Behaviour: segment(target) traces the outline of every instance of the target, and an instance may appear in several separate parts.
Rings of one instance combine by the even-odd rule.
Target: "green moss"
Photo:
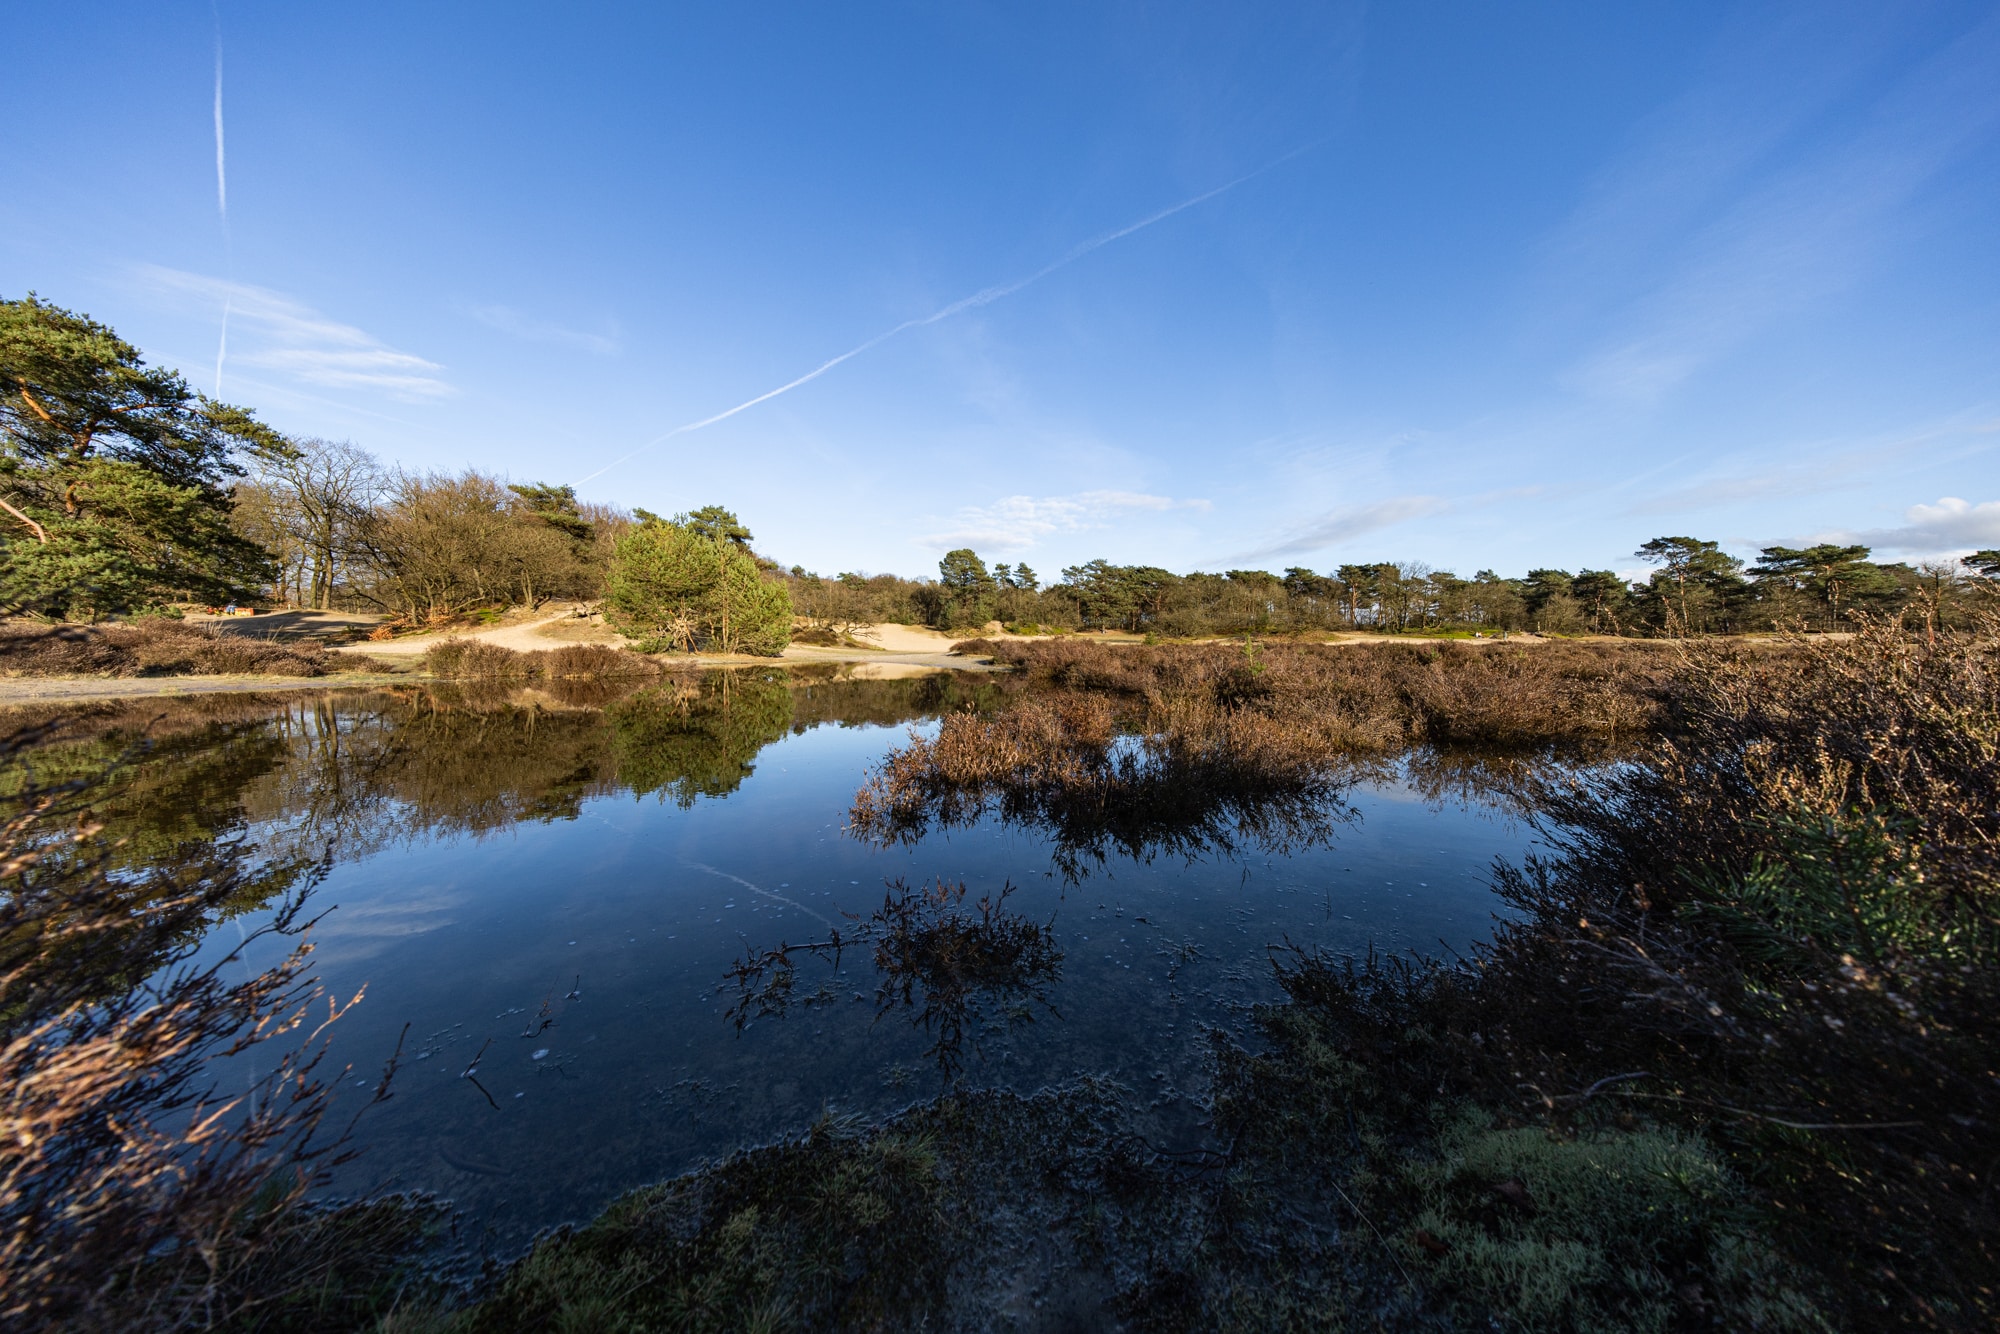
[[[554,1330],[750,1330],[865,1326],[904,1320],[936,1307],[942,1299],[937,1157],[926,1138],[889,1132],[869,1136],[832,1118],[823,1118],[802,1139],[733,1157],[716,1167],[626,1196],[585,1229],[548,1239],[508,1272],[491,1298],[467,1315],[459,1328],[471,1331]]]
[[[1450,1119],[1424,1156],[1413,1159],[1398,1176],[1413,1205],[1400,1245],[1403,1260],[1460,1313],[1498,1312],[1522,1329],[1609,1331],[1667,1331],[1686,1314],[1708,1314],[1732,1329],[1798,1330],[1823,1328],[1808,1301],[1785,1282],[1776,1254],[1760,1238],[1739,1186],[1710,1145],[1696,1138],[1661,1130],[1603,1131],[1566,1137],[1539,1127],[1499,1128],[1483,1113],[1465,1109]]]

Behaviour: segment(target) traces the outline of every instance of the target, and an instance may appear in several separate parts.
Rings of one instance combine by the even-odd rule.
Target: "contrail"
[[[841,364],[908,330],[932,325],[1013,294],[1068,266],[1094,251],[1227,192],[1267,172],[1317,145],[1309,143],[1234,179],[1133,222],[1080,243],[1049,264],[1023,278],[987,288],[945,306],[928,315],[907,320],[834,357],[793,380],[717,414],[679,426],[578,479],[573,485],[582,485],[673,438],[711,426],[815,380]]]
[[[226,233],[227,225],[226,165],[224,132],[222,47],[218,28],[215,52],[215,72],[213,114],[215,141],[216,178],[219,213]]]
[[[834,925],[829,920],[811,908],[792,899],[765,889],[741,877],[704,864],[683,860],[682,865],[735,882],[758,894],[795,908],[801,912],[816,919],[831,929]]]
[[[227,211],[226,168],[223,102],[223,56],[218,9],[212,7],[215,23],[215,71],[213,112],[218,210],[226,249],[231,249]],[[226,296],[216,361],[214,397],[219,400],[222,392],[223,370],[226,357],[228,323],[233,299]]]

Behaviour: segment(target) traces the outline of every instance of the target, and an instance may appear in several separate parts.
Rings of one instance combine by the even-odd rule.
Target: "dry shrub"
[[[435,677],[462,680],[569,680],[630,677],[650,678],[660,675],[660,664],[643,655],[602,645],[572,644],[548,650],[523,653],[482,640],[454,637],[430,648],[425,655],[425,669]]]
[[[527,656],[505,647],[474,639],[452,638],[429,648],[424,655],[425,671],[434,676],[451,679],[523,679],[529,676]]]
[[[1848,642],[1804,641],[1777,655],[1722,644],[1688,647],[1662,691],[1662,737],[1643,758],[1539,793],[1544,828],[1561,855],[1502,872],[1499,889],[1516,911],[1467,967],[1395,969],[1299,959],[1286,975],[1298,1079],[1321,1047],[1360,1063],[1374,1107],[1405,1133],[1433,1120],[1440,1095],[1470,1098],[1500,1117],[1567,1136],[1651,1125],[1704,1137],[1740,1179],[1767,1235],[1840,1328],[1989,1329],[2000,1315],[2000,1207],[1991,1184],[2000,1136],[2000,886],[1994,856],[2000,818],[2000,641],[1992,629],[1930,641],[1877,622]],[[1719,1278],[1687,1275],[1679,1318],[1713,1321]]]
[[[122,677],[245,674],[316,677],[348,665],[317,644],[281,643],[227,633],[206,625],[150,619],[123,624],[38,626],[16,623],[0,626],[0,670],[36,676],[103,675]]]
[[[966,711],[946,715],[934,740],[913,734],[909,745],[891,752],[856,796],[849,818],[856,833],[879,843],[915,842],[931,827],[969,826],[992,810],[1006,821],[1048,828],[1054,836],[1056,861],[1066,875],[1078,875],[1086,860],[1101,862],[1112,848],[1135,858],[1231,851],[1242,842],[1280,851],[1322,842],[1349,813],[1339,803],[1340,792],[1363,769],[1340,750],[1338,729],[1273,718],[1196,699],[1164,700],[1148,719],[1153,729],[1141,735],[1122,734],[1112,702],[1095,694],[1061,692],[1028,698],[990,719]]]
[[[1526,645],[1443,643],[1336,645],[1284,643],[1115,646],[1065,639],[1019,643],[972,641],[957,647],[1015,666],[1050,686],[1135,697],[1153,704],[1190,699],[1250,710],[1328,732],[1349,749],[1397,749],[1424,742],[1517,745],[1599,743],[1640,734],[1652,724],[1659,684],[1672,664],[1671,650],[1651,643]]]
[[[1702,838],[1704,864],[1740,875],[1778,847],[1780,828],[1804,820],[1838,824],[1869,811],[1898,825],[1896,836],[1932,870],[1933,896],[1941,904],[1974,909],[1968,921],[1991,920],[1990,885],[2000,860],[2000,636],[1990,620],[1978,633],[1949,634],[1930,643],[1893,622],[1868,622],[1851,642],[1800,639],[1788,654],[1748,652],[1726,644],[1691,647],[1663,695],[1662,740],[1652,765],[1628,773],[1605,798],[1565,790],[1548,794],[1561,816],[1581,831],[1574,851],[1605,875],[1644,874],[1651,879],[1648,895],[1663,902],[1684,896],[1683,884],[1659,869],[1676,865],[1691,833]]]
[[[541,652],[535,656],[541,660],[539,674],[549,680],[633,677],[658,677],[661,673],[661,666],[650,657],[605,645],[591,644],[572,644]]]
[[[365,1265],[327,1248],[334,1243],[363,1255],[375,1230],[305,1206],[306,1193],[341,1156],[345,1135],[319,1135],[331,1093],[322,1035],[343,1010],[306,978],[305,898],[324,866],[264,864],[239,842],[192,843],[139,872],[113,872],[86,805],[89,787],[77,785],[10,796],[12,818],[0,833],[0,1291],[0,1317],[12,1326],[170,1330],[262,1321],[337,1271],[355,1288],[323,1298],[319,1327],[342,1322]],[[254,902],[276,895],[267,923],[221,957],[200,958],[199,946],[224,905]],[[246,976],[245,952],[266,936],[296,941],[286,959],[261,973]],[[385,1267],[403,1265],[421,1208],[387,1201],[374,1207],[381,1220],[400,1216],[399,1248]],[[249,1061],[250,1087],[240,1096],[217,1096],[217,1061]],[[0,748],[10,759],[36,739],[16,734]],[[385,1098],[393,1060],[375,1094]]]
[[[932,824],[964,826],[993,809],[1009,821],[1049,826],[1056,834],[1058,859],[1070,871],[1113,845],[1134,856],[1229,850],[1237,840],[1280,850],[1324,839],[1345,814],[1336,804],[1348,782],[1378,773],[1374,756],[1425,742],[1602,745],[1649,724],[1667,658],[1650,648],[1553,645],[1518,648],[1455,646],[1190,645],[1120,647],[1060,640],[1019,644],[970,641],[958,647],[1019,666],[1041,691],[993,718],[948,714],[933,741],[918,737],[890,755],[857,796],[851,818],[861,835],[885,842],[913,840]]]

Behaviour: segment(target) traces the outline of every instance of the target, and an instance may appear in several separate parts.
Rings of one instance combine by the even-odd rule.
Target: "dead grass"
[[[916,843],[932,827],[967,827],[991,811],[1011,823],[1035,825],[1052,833],[1057,868],[1072,879],[1114,850],[1136,859],[1226,853],[1244,844],[1279,852],[1323,842],[1349,814],[1338,799],[1348,783],[1373,765],[1352,760],[1341,746],[1342,730],[1223,706],[1212,699],[1182,697],[1160,702],[1146,717],[1152,729],[1135,736],[1121,729],[1114,702],[1101,695],[1070,691],[1029,697],[989,719],[967,711],[945,715],[934,740],[913,734],[907,745],[890,753],[855,797],[849,818],[857,835],[881,844]]]
[[[161,619],[125,623],[47,626],[17,622],[0,624],[0,671],[33,676],[92,676],[141,677],[251,674],[300,677],[316,677],[367,665],[332,653],[317,644],[273,642],[224,633],[208,626]]]
[[[1256,642],[1116,647],[1067,637],[1040,642],[970,641],[963,649],[1014,666],[1047,685],[1144,701],[1152,710],[1204,705],[1256,715],[1328,736],[1349,750],[1392,750],[1429,742],[1513,746],[1607,742],[1642,734],[1654,723],[1659,687],[1675,663],[1671,646],[1644,642],[1601,644],[1546,643],[1528,647],[1440,642],[1362,646]]]

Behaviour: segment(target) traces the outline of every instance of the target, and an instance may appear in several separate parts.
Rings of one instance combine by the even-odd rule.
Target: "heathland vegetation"
[[[643,650],[776,652],[796,625],[836,641],[864,622],[1120,630],[1184,644],[991,637],[975,647],[1015,671],[932,690],[939,726],[890,753],[854,794],[853,834],[892,843],[990,816],[1042,834],[1073,877],[1105,858],[1276,850],[1328,836],[1351,778],[1400,757],[1419,783],[1448,784],[1465,748],[1533,814],[1547,851],[1494,873],[1507,916],[1463,959],[1336,957],[1273,945],[1284,1001],[1258,1009],[1254,1043],[1214,1036],[1200,1145],[1170,1149],[1147,1138],[1129,1092],[1093,1079],[1027,1096],[972,1090],[946,1041],[1000,1008],[1035,1006],[1063,963],[1054,931],[949,886],[895,886],[850,940],[871,950],[881,1012],[908,1012],[936,1036],[946,1092],[874,1127],[835,1118],[620,1201],[599,1219],[476,1274],[430,1264],[452,1254],[448,1207],[430,1199],[317,1202],[329,1165],[366,1136],[333,1124],[324,1031],[341,1009],[313,991],[303,934],[334,847],[573,815],[613,787],[691,803],[740,785],[753,756],[814,707],[775,669],[703,685],[646,656],[584,645],[527,654],[456,642],[432,649],[456,684],[383,693],[380,709],[421,717],[425,741],[356,718],[285,733],[209,704],[200,745],[50,717],[14,735],[0,761],[0,1321],[73,1329],[851,1329],[980,1327],[1030,1272],[1073,1304],[1067,1318],[1144,1329],[1990,1329],[2000,1317],[2000,810],[2000,632],[1992,615],[2000,553],[1909,569],[1853,546],[1769,547],[1750,568],[1692,537],[1647,542],[1647,580],[1594,571],[1461,578],[1408,563],[1187,575],[1092,561],[1046,587],[1032,570],[951,551],[935,580],[815,575],[758,557],[737,517],[714,505],[671,518],[588,506],[566,488],[393,472],[353,447],[290,439],[146,366],[106,328],[30,298],[0,307],[0,598],[12,614],[91,621],[242,598],[383,611],[410,625],[451,625],[486,607],[595,599]],[[1335,629],[1480,635],[1520,629],[1673,642],[1312,644],[1282,640]],[[823,942],[746,953],[740,1004],[781,1013],[795,956]],[[248,838],[249,792],[298,815],[282,845]],[[33,652],[91,654],[97,641],[42,639]],[[255,910],[263,936],[213,931]],[[147,745],[182,765],[139,770]],[[232,651],[199,634],[175,652]]]
[[[863,833],[892,837],[988,811],[1058,833],[1103,831],[1143,854],[1150,813],[1170,786],[1176,808],[1323,796],[1330,767],[1460,718],[1472,736],[1549,741],[1564,704],[1627,699],[1562,739],[1597,746],[1624,725],[1640,729],[1614,765],[1517,772],[1553,850],[1497,873],[1509,914],[1488,943],[1459,960],[1351,958],[1274,948],[1285,1003],[1261,1008],[1253,1047],[1216,1036],[1207,1146],[1172,1150],[1147,1139],[1122,1091],[1087,1081],[1027,1097],[959,1089],[871,1129],[827,1118],[802,1135],[628,1197],[585,1230],[548,1238],[448,1327],[908,1328],[977,1326],[1027,1269],[1088,1319],[1158,1330],[1325,1328],[1595,1330],[1987,1329],[2000,1313],[1992,1168],[2000,1147],[1995,789],[2000,780],[2000,644],[1992,631],[1927,633],[1880,621],[1850,640],[1672,648],[1634,672],[1523,651],[1504,671],[1471,653],[1394,663],[1356,650],[1247,662],[1241,651],[1069,648],[1028,662],[1056,693],[1029,692],[993,718],[949,717],[941,734],[892,754],[854,806]],[[962,912],[942,886],[917,907],[877,915],[912,924],[885,981],[947,997],[987,983],[1033,997],[1034,979],[1008,973],[1033,923],[993,924],[1004,903]],[[745,959],[745,1004],[782,1013],[794,948]],[[1120,711],[1140,728],[1140,752],[1105,745]],[[1347,706],[1329,728],[1311,702]]]
[[[1027,1097],[973,1090],[948,1035],[974,1036],[989,1010],[1036,1004],[1062,943],[993,896],[972,904],[950,887],[897,888],[845,943],[874,957],[882,1002],[933,1031],[947,1092],[878,1127],[830,1121],[635,1196],[463,1287],[412,1259],[450,1254],[441,1206],[418,1199],[312,1206],[322,1096],[306,1067],[297,1094],[182,1144],[198,1059],[273,1030],[296,969],[248,982],[187,952],[208,920],[308,890],[319,873],[312,847],[373,810],[459,829],[561,815],[606,781],[690,799],[728,790],[805,705],[774,670],[710,691],[672,682],[540,714],[507,702],[527,677],[501,662],[492,681],[381,697],[424,718],[430,746],[349,724],[338,748],[243,733],[231,772],[335,764],[343,777],[311,786],[357,808],[314,812],[295,851],[251,848],[219,806],[212,835],[142,831],[159,798],[123,779],[116,732],[14,770],[7,920],[4,1167],[11,1182],[6,1299],[14,1316],[170,1328],[895,1328],[976,1324],[1026,1265],[1134,1328],[1978,1329],[1995,1318],[1996,978],[2000,978],[1993,794],[2000,781],[2000,638],[1882,620],[1845,639],[1626,645],[1111,645],[1062,640],[992,646],[1021,669],[944,708],[940,732],[894,751],[854,796],[858,835],[903,840],[986,813],[1049,833],[1059,862],[1085,875],[1097,857],[1283,847],[1340,819],[1340,781],[1400,753],[1423,758],[1476,742],[1487,780],[1512,786],[1552,850],[1496,875],[1508,912],[1488,944],[1455,961],[1273,953],[1286,1001],[1260,1010],[1252,1046],[1217,1038],[1200,1147],[1158,1147],[1122,1091],[1090,1080]],[[734,975],[751,1014],[782,1014],[798,947],[752,950]],[[174,1177],[176,1153],[210,1166]]]

